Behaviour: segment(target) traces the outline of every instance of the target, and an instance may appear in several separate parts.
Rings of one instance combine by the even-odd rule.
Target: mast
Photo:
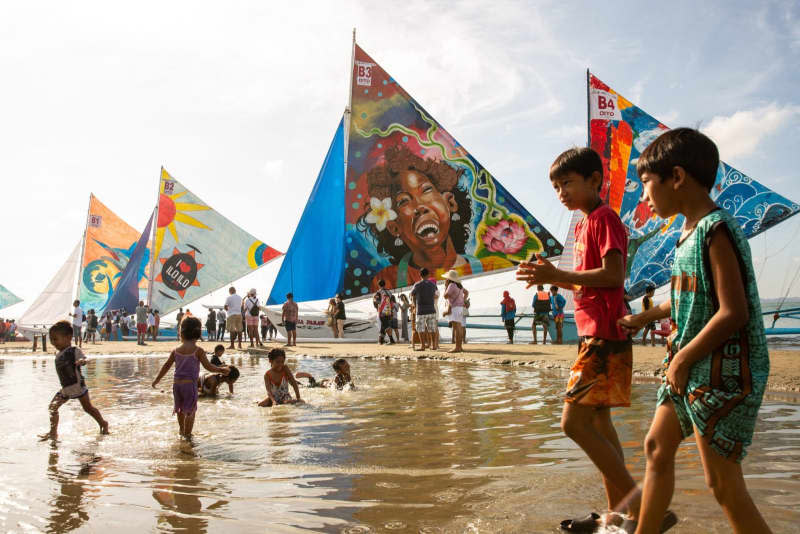
[[[81,245],[80,255],[79,256],[77,270],[75,295],[77,299],[80,295],[80,286],[82,278],[81,273],[84,259],[86,243],[86,237],[87,237],[89,217],[91,212],[91,207],[93,195],[94,194],[90,193],[90,198],[85,219],[85,225]]]
[[[349,140],[353,88],[353,84],[356,38],[356,28],[354,27],[352,33],[351,56],[351,64],[348,89],[348,103],[344,113],[344,138],[343,143],[344,155],[343,159],[344,169],[344,177],[343,186],[345,189],[345,200],[347,189],[347,179]],[[346,252],[347,248],[343,243],[342,252],[342,256],[340,265],[344,266],[346,259]],[[338,292],[344,292],[344,273],[342,273],[341,284],[337,289]],[[345,209],[344,205],[341,209]]]
[[[586,73],[586,88],[587,110],[587,142],[586,146],[589,147],[591,146],[590,136],[591,136],[590,130],[591,126],[591,113],[590,90],[590,71],[587,66]]]
[[[157,191],[157,195],[154,212],[152,216],[154,217],[152,227],[151,247],[149,275],[147,301],[147,306],[151,307],[153,286],[155,263],[157,252],[155,249],[156,239],[156,235],[158,224],[158,218],[162,178],[164,169],[162,165],[159,175]]]

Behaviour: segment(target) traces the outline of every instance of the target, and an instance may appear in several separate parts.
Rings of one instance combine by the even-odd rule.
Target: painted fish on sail
[[[19,297],[14,294],[1,284],[0,286],[0,309],[8,307],[18,303],[22,301]]]
[[[209,206],[162,168],[159,186],[159,197],[154,246],[152,285],[150,305],[163,315],[205,295],[261,267],[282,254],[239,227]]]
[[[589,74],[590,120],[590,146],[600,154],[604,166],[605,180],[601,192],[604,200],[619,214],[629,231],[628,269],[626,287],[628,293],[635,297],[641,296],[648,285],[660,286],[668,283],[674,251],[684,220],[682,216],[664,220],[653,214],[641,196],[641,182],[636,171],[636,162],[643,149],[669,128],[629,101],[593,75]],[[727,210],[738,220],[747,236],[752,237],[798,213],[800,206],[768,188],[724,162],[720,162],[715,186],[711,189],[711,196],[719,206]]]
[[[84,310],[93,309],[100,314],[105,309],[139,239],[140,233],[119,217],[95,197],[91,195],[87,222],[83,256],[81,262],[78,297]],[[138,274],[140,294],[145,296],[147,286],[145,269],[149,262],[149,250],[146,250],[143,265]]]
[[[562,246],[503,186],[379,65],[355,44],[351,93],[352,97],[346,167],[346,224],[344,288],[346,296],[353,297],[376,291],[379,280],[384,279],[388,288],[406,287],[419,279],[419,270],[426,266],[437,279],[447,270],[454,269],[464,277],[509,268],[537,253],[550,257],[561,255]]]

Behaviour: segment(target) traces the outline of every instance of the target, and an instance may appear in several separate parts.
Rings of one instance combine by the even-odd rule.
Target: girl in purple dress
[[[180,324],[180,335],[183,342],[178,348],[174,349],[154,380],[152,384],[153,389],[175,363],[175,371],[173,383],[174,412],[177,416],[181,438],[190,438],[192,431],[197,407],[198,393],[197,385],[198,381],[200,363],[209,372],[227,375],[230,369],[226,366],[217,366],[210,363],[207,358],[204,350],[195,343],[201,338],[202,326],[198,318],[192,317],[187,317]]]

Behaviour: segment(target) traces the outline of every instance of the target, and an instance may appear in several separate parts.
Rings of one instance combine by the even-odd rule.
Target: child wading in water
[[[336,389],[341,390],[348,386],[351,391],[356,389],[350,374],[350,364],[343,358],[339,358],[333,362],[332,366],[337,375],[332,379],[324,379],[318,383],[310,373],[302,372],[295,373],[296,378],[305,378],[309,379],[309,387],[330,387],[332,384]]]
[[[694,129],[680,128],[664,133],[645,149],[639,158],[637,168],[649,206],[663,219],[679,214],[686,218],[672,267],[670,300],[635,316],[626,316],[619,323],[634,332],[659,319],[670,317],[674,328],[668,343],[665,374],[658,392],[656,413],[644,444],[647,461],[638,533],[658,533],[661,520],[673,494],[675,481],[675,455],[681,441],[694,433],[707,483],[736,533],[769,533],[769,528],[749,495],[742,472],[741,463],[751,442],[769,371],[769,360],[756,282],[748,243],[736,219],[715,204],[708,194],[715,183],[719,161],[717,146],[707,137]]]
[[[81,372],[80,367],[86,364],[86,360],[80,348],[70,345],[74,333],[72,324],[66,321],[59,321],[49,329],[49,335],[52,345],[59,351],[55,359],[55,365],[61,387],[49,404],[50,420],[50,432],[39,436],[43,439],[56,439],[59,420],[59,408],[71,399],[78,399],[84,411],[90,415],[97,421],[102,434],[108,434],[108,422],[104,420],[98,409],[92,405],[87,387]]]
[[[217,397],[219,388],[222,384],[227,383],[229,392],[232,396],[234,392],[234,384],[241,374],[236,366],[228,365],[229,372],[227,375],[219,374],[202,374],[198,381],[198,386],[199,396],[210,397]]]
[[[625,507],[635,520],[638,515],[638,501],[635,497],[636,485],[626,467],[622,448],[610,415],[611,407],[626,407],[630,405],[632,370],[632,346],[626,332],[616,322],[626,314],[623,298],[627,243],[627,233],[617,213],[602,202],[599,194],[603,181],[602,161],[597,153],[588,148],[573,148],[559,155],[550,168],[550,180],[560,201],[569,210],[581,210],[585,216],[575,229],[574,271],[561,271],[537,254],[538,261],[520,263],[516,278],[528,282],[528,287],[549,283],[574,291],[575,319],[580,340],[577,358],[571,369],[562,416],[561,426],[566,435],[584,450],[603,476],[609,512]],[[603,522],[599,514],[593,512],[585,517],[564,520],[561,524],[562,529],[575,532],[592,532]],[[609,514],[604,521],[620,524],[624,518],[618,514]]]
[[[267,392],[267,398],[258,403],[261,407],[268,407],[280,404],[292,404],[301,402],[300,394],[298,385],[290,369],[285,364],[286,355],[282,349],[274,348],[269,351],[268,356],[271,367],[264,375],[264,379]],[[292,398],[289,392],[289,384],[291,384],[296,394],[296,399]]]
[[[183,343],[171,352],[169,357],[152,383],[153,389],[175,363],[175,371],[173,385],[174,411],[178,420],[180,435],[187,439],[191,437],[197,408],[199,368],[201,364],[210,372],[226,375],[230,372],[228,367],[219,367],[212,364],[208,361],[205,351],[195,343],[202,337],[202,326],[198,318],[192,317],[185,317],[180,324],[180,335]]]

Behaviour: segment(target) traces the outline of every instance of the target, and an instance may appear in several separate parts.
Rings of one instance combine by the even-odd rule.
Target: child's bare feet
[[[103,421],[100,426],[101,434],[105,435],[109,434],[109,433],[108,429],[109,425],[107,421]]]
[[[41,441],[53,440],[57,439],[57,435],[50,432],[46,432],[48,433],[40,434],[38,436],[40,440]]]

